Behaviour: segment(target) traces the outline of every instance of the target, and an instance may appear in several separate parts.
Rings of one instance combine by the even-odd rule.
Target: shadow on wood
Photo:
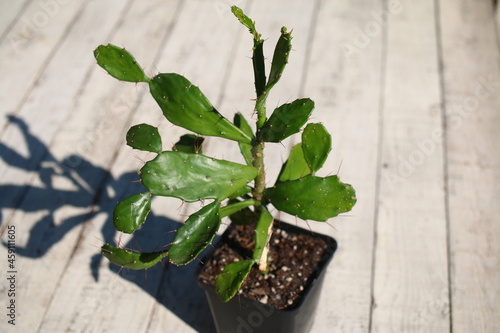
[[[4,228],[9,219],[1,215],[5,208],[19,212],[34,213],[40,218],[34,222],[29,234],[28,240],[23,246],[16,244],[16,254],[20,256],[43,259],[44,255],[68,233],[78,226],[86,222],[91,222],[96,215],[106,213],[106,220],[101,230],[102,240],[107,243],[115,244],[116,231],[113,226],[111,213],[116,202],[132,194],[144,191],[135,172],[125,173],[116,178],[107,171],[76,155],[71,155],[60,161],[53,156],[45,144],[31,133],[27,124],[20,117],[8,116],[11,125],[17,127],[22,135],[28,150],[28,157],[17,150],[0,142],[0,158],[10,167],[38,174],[39,181],[33,182],[28,180],[24,183],[0,184],[0,209],[0,217]],[[215,331],[207,301],[203,292],[197,285],[195,278],[196,262],[181,268],[165,262],[146,271],[127,270],[111,264],[107,267],[123,279],[134,283],[152,296],[159,303],[197,331],[210,333]],[[174,234],[165,232],[179,228],[179,223],[169,219],[151,214],[148,218],[149,222],[143,225],[123,247],[144,251],[158,250],[158,244],[167,244],[172,241]],[[95,283],[99,283],[99,270],[102,266],[103,255],[99,254],[89,254],[89,267]],[[71,184],[62,190],[53,184],[53,177],[58,177]],[[55,224],[55,214],[64,207],[70,214]],[[8,247],[8,243],[2,242],[3,247]],[[37,156],[43,156],[38,161]]]

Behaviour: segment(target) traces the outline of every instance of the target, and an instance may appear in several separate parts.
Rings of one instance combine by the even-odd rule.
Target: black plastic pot
[[[304,333],[309,331],[313,323],[315,311],[318,303],[326,268],[337,248],[337,243],[332,237],[316,233],[312,233],[316,237],[324,239],[328,247],[316,269],[311,276],[300,300],[294,307],[281,310],[242,296],[236,296],[228,302],[224,303],[217,297],[214,285],[209,285],[199,282],[206,294],[218,333]],[[311,231],[307,230],[285,223],[280,223],[280,227],[290,232],[311,234]],[[217,244],[216,249],[224,240],[224,234]]]

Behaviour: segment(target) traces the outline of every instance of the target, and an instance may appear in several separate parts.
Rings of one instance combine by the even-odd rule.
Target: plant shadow
[[[15,168],[37,174],[38,180],[29,184],[0,184],[0,216],[1,224],[8,223],[3,215],[6,209],[29,213],[36,213],[40,216],[30,231],[27,243],[23,246],[16,246],[16,255],[32,258],[41,258],[70,231],[79,225],[92,220],[97,215],[107,211],[106,220],[101,230],[101,236],[104,242],[113,244],[117,233],[113,226],[111,213],[117,201],[121,200],[132,194],[145,191],[142,185],[136,182],[138,175],[134,172],[125,173],[115,178],[110,172],[76,155],[70,155],[61,160],[57,159],[43,142],[30,132],[28,124],[22,118],[8,115],[9,125],[16,127],[21,134],[27,148],[28,154],[21,154],[18,149],[10,147],[0,141],[0,158],[10,168]],[[203,292],[197,285],[195,274],[198,265],[193,263],[184,267],[178,267],[166,263],[145,271],[122,270],[120,267],[109,264],[109,269],[123,278],[136,284],[151,295],[159,303],[198,332],[211,333],[215,331],[208,304]],[[147,218],[155,223],[145,223],[126,244],[119,244],[125,247],[149,251],[148,244],[167,244],[165,230],[175,230],[180,224],[164,217],[152,215]],[[89,270],[98,284],[103,255],[97,254],[89,258]],[[72,214],[56,224],[55,217],[59,210],[71,207]],[[70,184],[69,189],[58,189],[53,180],[55,176]],[[8,247],[7,243],[2,241],[3,247]]]

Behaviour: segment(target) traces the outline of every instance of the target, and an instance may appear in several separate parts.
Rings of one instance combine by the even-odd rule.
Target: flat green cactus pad
[[[202,153],[202,145],[204,141],[203,137],[191,134],[187,134],[182,136],[181,136],[178,142],[174,144],[173,150],[176,151],[180,151],[188,153]]]
[[[146,253],[141,253],[123,249],[115,247],[109,244],[106,244],[101,247],[101,253],[113,263],[120,266],[127,268],[136,270],[145,269],[149,268],[155,265],[167,256],[167,251],[152,252]]]
[[[192,202],[204,199],[215,199],[221,201],[243,187],[249,182],[255,178],[257,174],[257,169],[253,167],[227,161],[214,159],[201,154],[191,154],[178,151],[164,151],[154,159],[146,163],[140,171],[143,185],[154,195],[175,197],[188,202]]]
[[[311,123],[307,125],[302,134],[302,146],[305,159],[312,173],[313,174],[321,168],[326,160],[331,149],[332,142],[331,140],[331,136],[323,125],[319,123]]]
[[[314,108],[314,102],[307,98],[299,99],[291,103],[282,105],[276,109],[274,111],[262,128],[262,140],[269,142],[279,142],[292,135],[300,131],[303,125],[306,123]]]
[[[281,31],[281,35],[277,43],[273,56],[269,77],[265,90],[269,92],[270,90],[280,79],[288,61],[289,55],[292,48],[291,41],[292,39],[291,32],[287,32],[287,27],[282,27]]]
[[[356,202],[356,195],[354,190],[351,185],[340,182],[338,176],[331,176],[324,178],[309,175],[296,180],[276,184],[274,187],[266,189],[265,197],[279,210],[306,220],[325,221],[342,213],[350,211]]]
[[[241,260],[243,261],[234,262],[229,264],[225,266],[223,271],[219,275],[216,279],[216,292],[220,299],[224,302],[228,301],[237,293],[241,286],[243,282],[249,274],[252,267],[255,262],[252,260]]]
[[[202,135],[221,137],[232,140],[247,143],[251,143],[251,138],[241,130],[221,115],[212,105],[198,87],[191,84],[191,82],[181,75],[172,73],[157,74],[149,83],[150,92],[162,110],[164,115],[171,123]]]
[[[145,74],[142,68],[138,64],[131,54],[123,48],[110,44],[106,45],[99,45],[94,51],[94,56],[97,61],[98,65],[108,72],[113,77],[119,80],[131,82],[148,82],[150,79]]]
[[[116,229],[125,233],[131,233],[138,229],[144,222],[151,208],[151,194],[147,192],[133,195],[119,202],[115,208],[113,214],[113,223]]]
[[[187,264],[196,258],[212,241],[220,225],[220,203],[215,201],[190,216],[186,222],[178,229],[175,237],[169,250],[169,261],[177,265],[183,265]]]
[[[236,113],[234,117],[234,124],[249,136],[249,137],[254,138],[253,130],[252,129],[242,114],[238,113]],[[246,164],[251,166],[253,158],[252,157],[252,146],[249,144],[240,142],[239,145],[240,151],[245,160]]]
[[[284,163],[282,168],[278,177],[278,182],[285,182],[298,179],[303,177],[311,173],[310,169],[304,157],[303,149],[300,143],[292,147],[288,158],[286,162]]]
[[[159,133],[157,128],[153,126],[146,124],[139,124],[131,127],[127,133],[126,137],[127,145],[135,149],[157,153],[162,152],[162,141]]]

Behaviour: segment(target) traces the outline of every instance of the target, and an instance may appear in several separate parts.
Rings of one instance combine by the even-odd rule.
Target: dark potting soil
[[[235,297],[242,295],[280,309],[296,306],[309,282],[309,278],[324,255],[328,245],[324,239],[315,237],[309,232],[297,233],[280,228],[280,223],[275,223],[275,230],[270,241],[269,262],[269,270],[267,274],[261,274],[255,264],[239,292]],[[214,251],[212,256],[206,260],[198,277],[202,283],[214,285],[216,278],[226,265],[232,262],[251,258],[254,244],[254,226],[230,226],[228,237],[228,241]]]

